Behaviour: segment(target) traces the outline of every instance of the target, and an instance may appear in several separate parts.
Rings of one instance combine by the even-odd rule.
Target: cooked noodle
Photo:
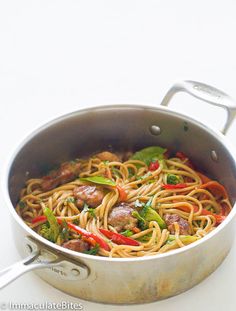
[[[67,222],[76,223],[81,227],[101,238],[110,245],[110,252],[100,247],[97,255],[111,257],[138,257],[155,255],[179,248],[200,239],[217,227],[217,220],[213,214],[221,214],[226,216],[232,207],[228,198],[216,195],[207,188],[200,188],[203,183],[198,172],[189,166],[186,159],[182,159],[176,156],[159,162],[159,167],[155,170],[150,170],[147,164],[139,160],[130,159],[126,161],[103,161],[98,157],[94,156],[87,159],[77,160],[81,164],[79,178],[61,185],[48,191],[43,191],[41,186],[44,178],[30,179],[26,182],[26,187],[20,192],[20,200],[16,207],[17,213],[23,218],[27,225],[40,234],[42,225],[45,221],[32,222],[37,216],[43,216],[45,207],[49,208],[57,218],[63,219]],[[91,210],[78,208],[74,195],[75,188],[84,185],[91,185],[91,182],[80,179],[93,176],[102,176],[114,181],[127,194],[126,203],[136,209],[136,204],[145,205],[151,199],[151,206],[163,219],[167,214],[177,215],[182,219],[186,220],[189,226],[190,233],[188,236],[180,234],[180,226],[178,222],[173,223],[174,234],[170,233],[169,227],[161,228],[157,221],[149,221],[147,227],[136,231],[129,237],[139,242],[138,246],[118,244],[104,236],[99,229],[106,229],[112,232],[118,232],[109,222],[109,213],[120,201],[119,189],[115,186],[103,185],[97,185],[105,192],[101,204]],[[182,188],[166,189],[162,186],[167,184],[167,179],[170,174],[177,176],[186,186]],[[70,239],[77,239],[81,238],[80,234],[70,229]],[[60,234],[55,242],[61,246],[65,241]],[[213,211],[208,215],[204,215],[203,210],[209,210]]]

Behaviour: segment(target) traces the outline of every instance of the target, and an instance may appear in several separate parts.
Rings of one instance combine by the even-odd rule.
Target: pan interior
[[[109,106],[79,111],[50,122],[31,135],[23,144],[18,151],[10,168],[8,184],[10,197],[13,205],[17,202],[20,190],[24,187],[25,181],[30,178],[36,178],[44,175],[51,169],[65,161],[90,155],[100,151],[106,150],[122,152],[127,151],[134,151],[152,145],[159,145],[168,148],[171,152],[182,151],[188,155],[197,168],[211,177],[216,179],[225,186],[234,204],[236,196],[236,189],[235,185],[236,173],[235,160],[221,138],[213,134],[203,126],[188,118],[165,109],[136,106]]]

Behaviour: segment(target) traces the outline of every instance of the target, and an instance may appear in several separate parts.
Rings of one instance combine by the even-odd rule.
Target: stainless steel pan
[[[3,180],[3,187],[6,203],[12,215],[14,233],[16,245],[20,253],[25,259],[0,272],[0,289],[27,271],[34,270],[40,277],[53,286],[69,294],[92,301],[108,303],[140,303],[153,301],[169,297],[185,291],[201,281],[216,269],[228,253],[232,244],[235,233],[235,221],[236,207],[219,227],[202,239],[188,246],[161,255],[130,259],[97,257],[75,252],[56,245],[44,239],[29,228],[16,213],[14,207],[17,201],[20,190],[28,178],[43,175],[47,169],[66,160],[100,151],[108,148],[117,151],[134,150],[151,145],[160,145],[169,148],[173,151],[181,150],[188,154],[202,169],[225,185],[234,204],[236,197],[236,154],[227,138],[221,133],[185,115],[173,111],[165,107],[157,107],[130,105],[114,105],[81,110],[61,117],[43,126],[29,136],[23,141],[9,161]],[[190,81],[184,81],[173,86],[160,104],[166,107],[172,97],[176,92],[183,91],[214,105],[225,108],[228,114],[228,118],[223,130],[225,135],[236,114],[236,105],[226,94],[212,87],[201,83]]]

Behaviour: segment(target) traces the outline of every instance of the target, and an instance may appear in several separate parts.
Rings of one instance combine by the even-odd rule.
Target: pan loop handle
[[[211,86],[199,82],[187,80],[186,81],[178,82],[172,86],[163,99],[161,103],[162,106],[168,106],[170,101],[175,94],[179,92],[185,92],[199,99],[216,106],[226,109],[227,113],[227,120],[222,130],[222,134],[226,134],[234,119],[236,115],[236,105],[234,100],[229,96],[223,92]]]

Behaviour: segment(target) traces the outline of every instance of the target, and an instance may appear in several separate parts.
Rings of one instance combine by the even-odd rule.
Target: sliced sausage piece
[[[175,231],[174,222],[178,223],[181,236],[182,235],[187,235],[191,234],[191,231],[190,226],[188,222],[177,214],[168,214],[168,213],[164,215],[164,219],[167,225],[167,227],[171,234],[175,234]]]
[[[41,186],[43,190],[44,191],[48,191],[55,188],[60,185],[64,184],[73,180],[78,176],[80,172],[80,168],[81,164],[79,162],[72,161],[68,162],[62,163],[58,170],[54,170],[48,174],[49,175],[43,177],[42,180]]]
[[[112,226],[119,232],[126,230],[130,230],[137,226],[137,222],[138,222],[137,218],[133,217],[131,213],[135,210],[128,204],[123,202],[113,208],[109,214],[108,219],[108,223]]]
[[[95,157],[99,158],[101,161],[105,161],[114,162],[120,161],[120,159],[116,154],[106,151],[102,152],[97,154],[95,154]]]
[[[85,185],[83,186],[75,187],[73,191],[74,196],[77,200],[76,199],[76,204],[79,209],[82,209],[85,203],[90,207],[94,208],[95,207],[99,206],[101,204],[105,194],[101,188],[94,186]]]
[[[90,248],[89,242],[88,244],[87,242],[80,239],[72,239],[74,240],[69,240],[69,241],[64,243],[62,246],[65,248],[66,248],[70,249],[74,251],[81,252],[88,251]]]

